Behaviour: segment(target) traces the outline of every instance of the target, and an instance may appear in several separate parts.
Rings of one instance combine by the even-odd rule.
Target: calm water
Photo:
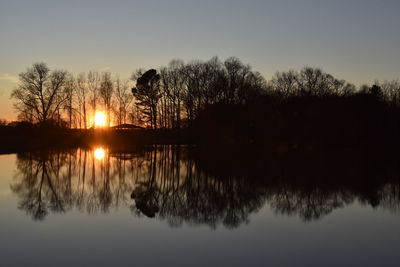
[[[319,183],[312,180],[300,181],[291,174],[289,179],[283,174],[277,178],[271,178],[271,171],[266,170],[264,179],[249,174],[233,175],[226,167],[216,169],[205,163],[189,148],[163,147],[148,149],[139,153],[118,153],[102,148],[0,155],[0,266],[141,266],[145,265],[166,266],[354,266],[400,266],[400,185],[397,175],[389,167],[381,171],[381,182],[368,180],[368,185],[358,186],[363,177],[350,182],[346,175],[335,187],[326,182]],[[262,177],[263,173],[257,169],[257,174]],[[283,173],[284,168],[273,173]]]

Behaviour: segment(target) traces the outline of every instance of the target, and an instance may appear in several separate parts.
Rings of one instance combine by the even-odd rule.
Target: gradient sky
[[[224,59],[230,56],[235,56],[259,71],[268,79],[278,70],[299,69],[305,65],[323,68],[327,72],[356,84],[371,83],[375,80],[388,80],[400,78],[400,0],[300,0],[284,1],[218,0],[100,1],[63,1],[59,0],[39,1],[0,0],[0,118],[15,119],[9,93],[17,84],[17,75],[35,62],[44,60],[52,69],[59,68],[77,73],[93,69],[110,71],[126,78],[138,67],[155,68],[168,63],[173,57],[185,60],[200,59],[206,60],[214,56]]]

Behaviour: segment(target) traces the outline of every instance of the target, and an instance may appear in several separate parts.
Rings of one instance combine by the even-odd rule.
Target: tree
[[[272,77],[271,83],[272,87],[281,95],[284,97],[288,97],[297,94],[298,90],[297,80],[298,78],[298,73],[292,70],[290,70],[286,72],[277,72],[273,78]]]
[[[383,97],[383,93],[382,89],[378,84],[374,84],[370,89],[370,94],[374,97],[378,99],[382,99]]]
[[[64,109],[66,110],[68,118],[68,127],[72,129],[73,118],[74,120],[75,114],[75,108],[74,101],[76,88],[76,84],[75,79],[72,75],[68,75],[65,85],[64,89],[64,93],[66,98],[66,100],[64,103]]]
[[[393,106],[398,106],[400,103],[400,83],[398,80],[395,80],[391,81],[385,81],[384,83],[380,84],[384,98],[387,102],[388,102]]]
[[[87,128],[87,100],[88,88],[87,84],[86,75],[82,73],[78,75],[76,82],[76,92],[77,100],[78,98],[80,121],[79,119],[80,125],[80,129],[82,126],[81,124],[83,120],[83,126],[86,130]]]
[[[120,124],[126,123],[126,120],[128,111],[128,107],[130,103],[132,100],[132,95],[128,93],[128,81],[121,81],[119,77],[117,77],[114,82],[115,86],[115,92],[116,106],[115,111],[117,119],[117,123]]]
[[[187,118],[190,125],[193,122],[198,112],[198,107],[200,107],[201,100],[200,86],[199,82],[200,74],[201,62],[195,61],[185,65],[182,71],[184,78],[185,88],[183,97],[184,99],[184,105],[186,110]]]
[[[324,85],[325,87],[324,80],[324,75],[321,69],[317,68],[306,67],[302,69],[297,77],[297,81],[301,95],[318,95],[324,91]]]
[[[238,102],[239,99],[238,94],[240,94],[243,88],[245,81],[245,77],[250,71],[250,67],[243,65],[241,61],[234,57],[232,57],[227,59],[224,63],[226,73],[227,83],[228,87],[225,87],[224,98],[224,102],[231,103]]]
[[[101,76],[99,95],[103,103],[105,109],[107,122],[107,125],[110,126],[111,118],[112,101],[114,88],[113,83],[111,77],[111,73],[107,72],[103,72]]]
[[[99,92],[100,76],[98,72],[96,71],[89,71],[87,79],[88,89],[89,87],[90,96],[89,101],[92,112],[92,116],[93,128],[95,124],[95,117],[97,106],[97,100]]]
[[[182,98],[184,85],[184,81],[182,71],[184,65],[183,61],[179,60],[172,60],[167,67],[163,67],[160,72],[162,92],[162,101],[163,103],[162,108],[163,126],[173,128],[180,128],[181,122],[181,116]]]
[[[32,116],[34,121],[41,123],[51,119],[54,119],[56,114],[60,109],[62,105],[68,98],[63,93],[63,88],[67,80],[67,72],[59,70],[51,71],[45,63],[34,63],[32,67],[27,69],[26,71],[19,74],[20,83],[16,89],[12,91],[11,97],[17,100],[14,106],[16,110],[20,113],[20,117],[28,117]]]
[[[161,96],[160,91],[160,76],[155,69],[150,69],[138,78],[136,82],[136,88],[132,88],[132,92],[135,98],[136,104],[141,108],[141,112],[146,116],[151,127],[155,129],[157,128],[157,108],[159,100]]]
[[[355,86],[346,82],[346,81],[337,79],[331,75],[324,72],[318,68],[305,67],[299,72],[291,70],[284,72],[277,72],[272,79],[270,83],[271,87],[281,96],[284,98],[297,95],[310,96],[320,96],[320,97],[332,95],[343,96],[349,95],[355,91]]]

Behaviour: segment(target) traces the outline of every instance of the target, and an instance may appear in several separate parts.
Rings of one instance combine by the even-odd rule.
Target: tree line
[[[127,80],[123,80],[116,76],[114,77],[108,72],[89,71],[88,73],[81,73],[75,76],[70,72],[63,70],[50,70],[46,63],[34,63],[34,65],[18,75],[20,80],[18,87],[12,91],[11,97],[16,100],[14,106],[18,114],[18,120],[41,124],[49,122],[62,126],[72,128],[88,128],[94,125],[95,112],[99,110],[104,111],[107,115],[107,125],[112,124],[111,117],[117,123],[121,124],[127,122],[128,112],[128,107],[132,99],[129,89],[129,84]]]
[[[399,106],[400,102],[400,83],[396,81],[377,83],[373,86],[364,85],[358,88],[352,84],[334,77],[318,68],[306,67],[299,71],[290,70],[285,72],[278,72],[268,81],[258,72],[252,70],[250,66],[242,63],[239,59],[232,57],[222,62],[216,56],[207,61],[193,61],[186,63],[180,60],[173,60],[166,66],[146,71],[142,69],[136,70],[129,79],[122,79],[117,75],[113,75],[109,72],[90,71],[76,75],[64,70],[52,70],[44,63],[35,63],[24,72],[19,74],[20,81],[17,88],[13,90],[11,97],[16,100],[15,105],[19,120],[34,123],[43,123],[49,121],[72,128],[88,128],[93,126],[95,111],[100,110],[106,113],[107,125],[131,123],[152,128],[168,128],[176,129],[191,126],[202,111],[214,104],[237,105],[245,105],[265,96],[274,96],[278,102],[293,97],[312,96],[322,98],[337,96],[346,97],[361,93],[374,94],[391,105]]]

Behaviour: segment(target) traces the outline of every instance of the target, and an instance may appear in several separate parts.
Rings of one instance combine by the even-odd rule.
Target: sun
[[[100,147],[101,148],[96,148],[94,151],[94,155],[95,159],[99,160],[104,159],[105,155],[105,151],[104,149]]]
[[[100,111],[96,111],[95,116],[95,127],[102,127],[106,126],[106,116],[104,112]]]

